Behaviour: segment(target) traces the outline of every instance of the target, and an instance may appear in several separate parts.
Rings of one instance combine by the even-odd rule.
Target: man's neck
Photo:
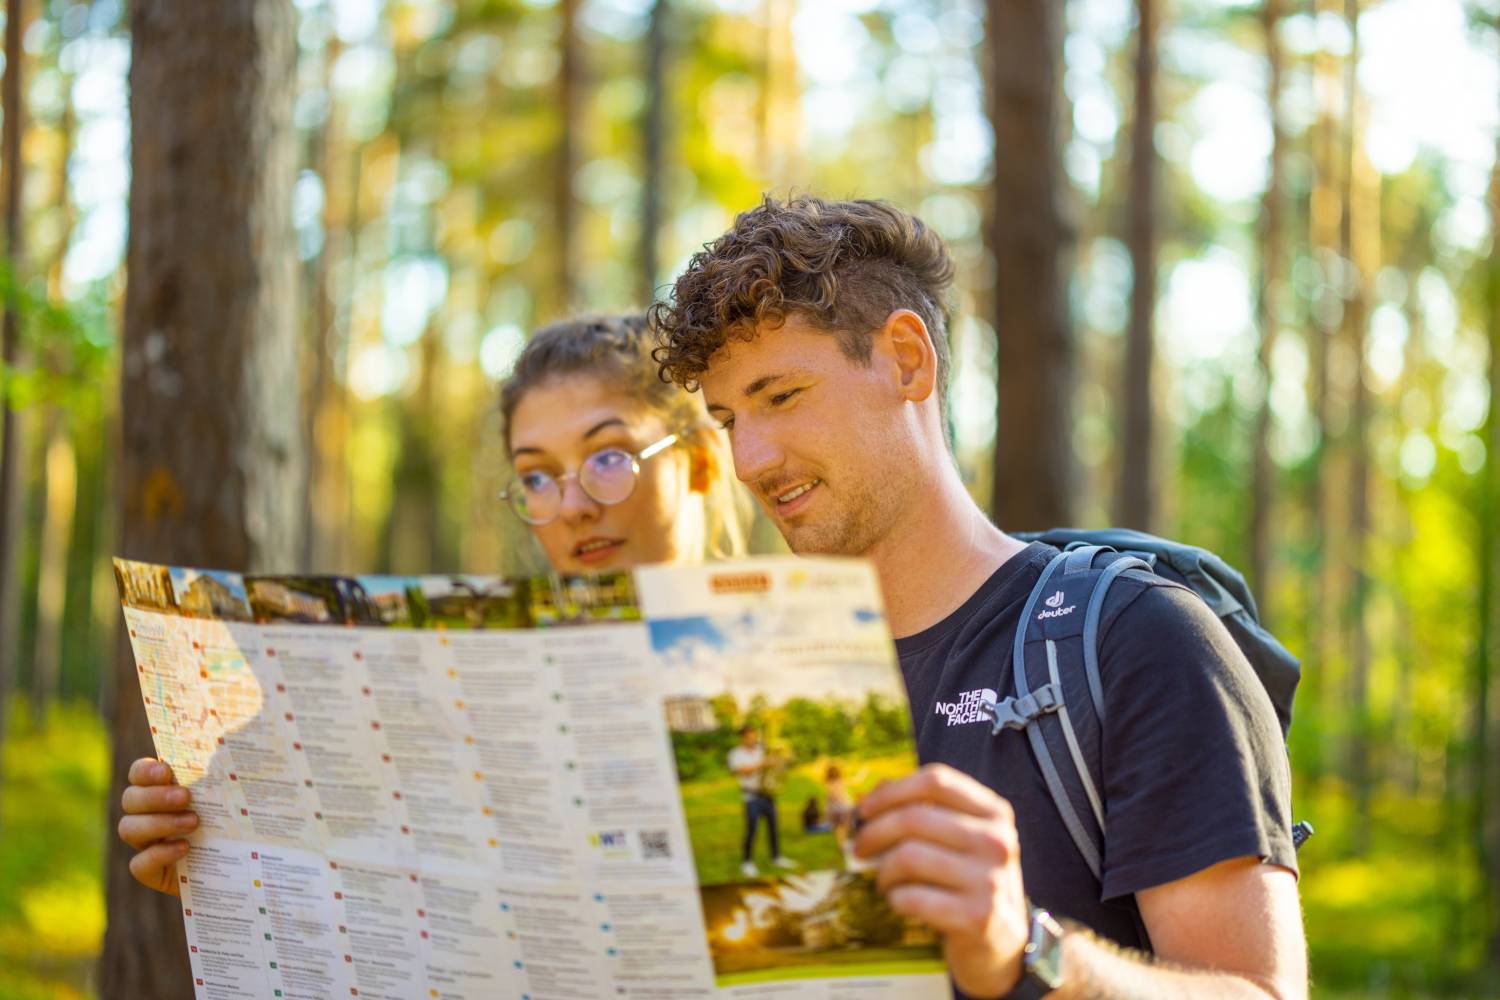
[[[891,532],[866,554],[877,565],[887,616],[894,636],[900,638],[913,635],[935,625],[961,606],[1000,566],[1026,546],[995,527],[976,505],[955,473],[944,475],[934,492],[912,506]]]

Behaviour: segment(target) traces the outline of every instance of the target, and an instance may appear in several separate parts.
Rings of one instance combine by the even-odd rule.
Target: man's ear
[[[912,402],[924,401],[935,392],[937,379],[937,357],[930,333],[921,317],[911,310],[899,309],[889,315],[876,336],[877,342],[888,354],[901,396]]]

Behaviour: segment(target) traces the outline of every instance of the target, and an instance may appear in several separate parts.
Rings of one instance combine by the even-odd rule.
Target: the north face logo
[[[987,702],[994,704],[998,699],[996,692],[986,687],[961,693],[956,700],[949,702],[937,701],[934,706],[935,713],[946,717],[948,726],[991,721],[991,717],[982,707]]]

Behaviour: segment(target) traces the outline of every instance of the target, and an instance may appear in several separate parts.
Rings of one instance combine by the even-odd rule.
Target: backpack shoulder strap
[[[1097,880],[1102,881],[1105,816],[1099,760],[1104,708],[1097,652],[1097,638],[1104,599],[1111,585],[1124,573],[1157,581],[1148,563],[1101,546],[1071,546],[1048,562],[1024,605],[1012,652],[1012,671],[1016,695],[986,707],[994,720],[993,733],[1009,728],[1024,730],[1046,787],[1073,842]],[[1075,721],[1075,713],[1093,717],[1085,736]],[[1074,688],[1075,702],[1068,701],[1068,688]]]

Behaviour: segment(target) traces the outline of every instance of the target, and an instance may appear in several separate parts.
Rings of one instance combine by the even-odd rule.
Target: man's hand
[[[877,861],[877,883],[896,912],[923,921],[943,934],[944,956],[956,984],[971,997],[1001,997],[1020,981],[1021,957],[1031,924],[1021,873],[1018,837],[1010,804],[980,782],[944,764],[930,764],[910,776],[881,784],[859,803],[859,815],[865,822],[854,842],[856,855]]]
[[[123,816],[118,827],[119,838],[138,852],[131,860],[129,867],[134,878],[149,888],[175,896],[179,895],[176,862],[186,854],[189,844],[183,837],[198,826],[198,816],[188,809],[191,797],[188,789],[175,784],[172,770],[166,763],[143,757],[133,763],[128,774],[130,784],[122,795]]]

